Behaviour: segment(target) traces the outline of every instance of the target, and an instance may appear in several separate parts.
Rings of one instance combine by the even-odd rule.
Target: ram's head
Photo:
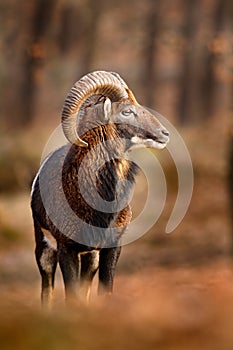
[[[114,124],[117,128],[119,135],[127,140],[127,149],[138,147],[149,147],[159,149],[165,148],[169,140],[169,133],[161,124],[155,116],[137,102],[132,92],[123,80],[117,73],[101,71],[97,71],[92,73],[87,74],[74,84],[67,96],[64,105],[62,116],[62,125],[65,136],[70,142],[82,147],[87,147],[88,145],[79,135],[81,129],[81,135],[87,129],[93,128],[100,125],[110,124]]]

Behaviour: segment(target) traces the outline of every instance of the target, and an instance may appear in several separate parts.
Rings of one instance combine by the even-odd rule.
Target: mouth
[[[165,148],[168,142],[164,141],[160,141],[151,139],[144,139],[146,140],[142,140],[144,145],[147,147],[152,148],[158,149],[162,149]]]
[[[153,137],[143,138],[136,136],[135,136],[131,138],[131,141],[132,145],[131,149],[134,148],[146,147],[149,148],[158,149],[160,150],[165,148],[169,141],[169,137],[165,136],[163,138],[159,139]]]

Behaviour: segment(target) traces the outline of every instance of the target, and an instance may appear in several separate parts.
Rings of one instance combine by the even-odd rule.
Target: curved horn
[[[123,80],[117,73],[101,71],[95,71],[84,76],[73,85],[66,98],[64,104],[62,114],[62,125],[63,131],[67,139],[72,143],[74,143],[80,146],[86,147],[89,145],[80,138],[77,133],[77,115],[84,101],[88,98],[93,95],[100,94],[108,97],[114,102],[118,101],[125,98],[129,98],[132,103],[137,104],[136,100],[133,94],[129,89],[126,84]]]
[[[110,73],[118,78],[118,79],[122,84],[125,88],[128,94],[128,99],[134,104],[138,104],[138,103],[132,91],[130,90],[125,82],[118,73],[114,72],[112,72]]]

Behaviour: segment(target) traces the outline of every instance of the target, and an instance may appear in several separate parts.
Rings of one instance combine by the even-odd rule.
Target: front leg
[[[113,289],[113,283],[115,270],[118,259],[120,255],[121,249],[121,247],[116,247],[112,248],[105,248],[101,249],[100,253],[99,262],[99,294],[111,294]]]
[[[71,248],[68,247],[64,245],[60,246],[59,245],[58,254],[59,263],[64,281],[66,297],[67,300],[71,299],[77,295],[77,287],[79,276],[79,261],[77,252]]]
[[[81,263],[80,282],[80,292],[79,294],[82,300],[84,300],[89,303],[90,293],[92,281],[98,269],[99,265],[99,251],[93,250],[95,251],[87,252],[80,254]]]

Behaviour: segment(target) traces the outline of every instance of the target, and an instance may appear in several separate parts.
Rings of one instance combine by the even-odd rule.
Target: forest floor
[[[219,147],[213,138],[208,138],[209,130],[198,132],[186,132],[185,136],[193,161],[195,180],[194,192],[188,213],[178,228],[170,235],[164,234],[164,228],[175,199],[173,189],[166,205],[164,213],[153,228],[143,237],[123,248],[117,269],[113,296],[109,299],[98,298],[96,294],[97,280],[95,279],[89,307],[78,303],[65,307],[63,286],[60,270],[57,274],[53,309],[50,313],[40,310],[40,280],[34,257],[34,244],[31,215],[29,205],[29,191],[0,195],[0,314],[0,350],[53,349],[102,349],[103,347],[111,349],[133,349],[190,350],[194,349],[233,350],[233,269],[229,255],[231,244],[226,177],[226,145]],[[167,166],[168,171],[174,169]]]

